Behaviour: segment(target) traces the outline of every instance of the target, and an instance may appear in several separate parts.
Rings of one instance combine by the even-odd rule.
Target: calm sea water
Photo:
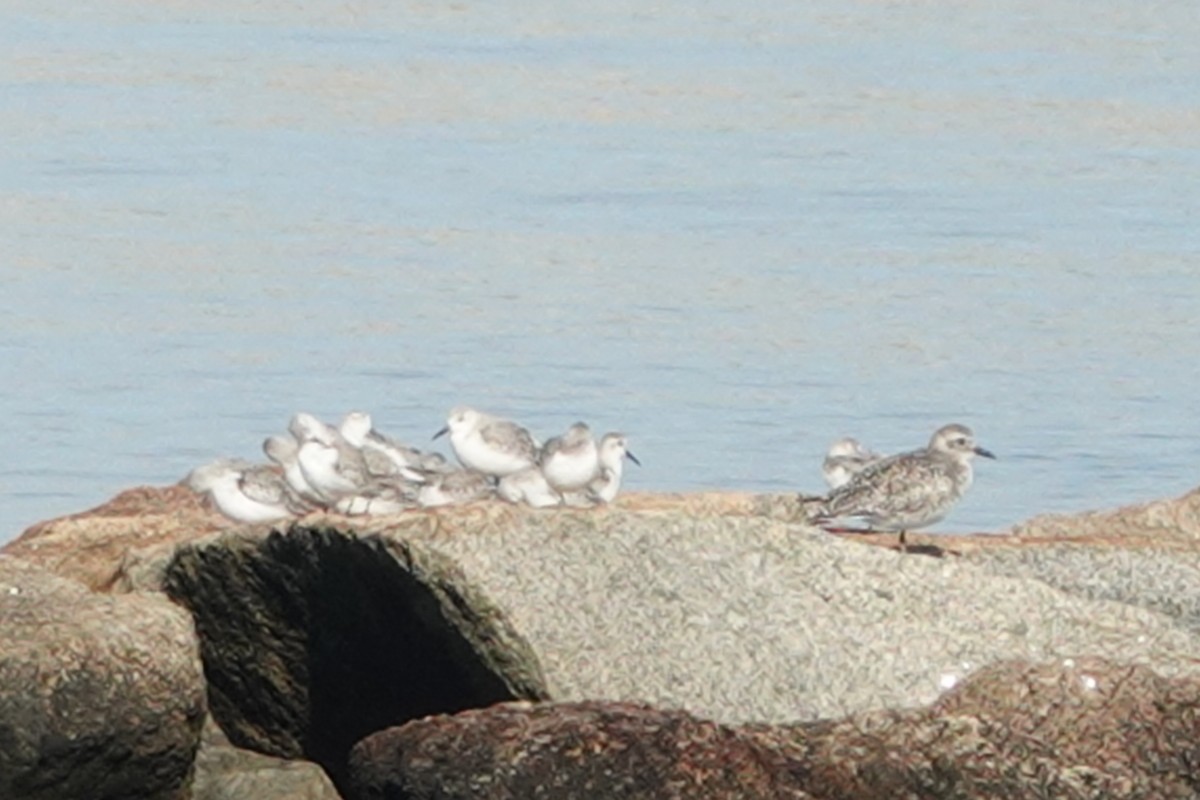
[[[1200,17],[1189,4],[816,2],[797,7],[729,2],[327,3],[142,2],[76,5],[0,2],[0,418],[7,457],[0,468],[0,542],[38,520],[88,507],[133,484],[170,482],[216,455],[249,456],[299,408],[331,418],[366,408],[385,432],[423,444],[458,402],[513,416],[548,437],[581,417],[599,430],[624,429],[645,466],[628,479],[638,489],[818,490],[820,457],[832,439],[851,433],[883,451],[919,447],[941,423],[966,422],[1001,459],[979,465],[975,487],[940,530],[997,530],[1039,512],[1080,510],[1178,494],[1200,483],[1200,336]]]

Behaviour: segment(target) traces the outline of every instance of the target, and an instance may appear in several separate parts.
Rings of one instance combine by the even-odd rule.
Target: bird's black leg
[[[904,529],[900,529],[898,540],[900,552],[907,554],[908,550],[907,545],[907,536],[906,538],[907,531]]]

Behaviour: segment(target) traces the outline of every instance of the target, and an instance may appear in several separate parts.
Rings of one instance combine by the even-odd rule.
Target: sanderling
[[[837,489],[849,482],[852,477],[870,464],[882,459],[882,456],[867,449],[857,439],[846,437],[833,443],[822,465],[822,474],[830,489]]]
[[[523,503],[532,507],[539,508],[561,505],[563,497],[549,484],[541,469],[537,466],[532,466],[517,472],[509,474],[499,480],[496,492],[504,499],[512,503]]]
[[[360,450],[371,474],[376,476],[399,475],[410,481],[421,482],[425,479],[420,465],[422,453],[383,435],[374,429],[372,419],[368,413],[356,411],[346,414],[337,430],[349,444]]]
[[[294,493],[305,500],[315,504],[323,504],[324,498],[308,482],[304,477],[298,458],[299,444],[292,438],[285,435],[272,435],[264,440],[262,448],[267,457],[282,468],[284,479]]]
[[[306,412],[296,412],[289,422],[288,429],[297,442],[302,443],[311,439],[318,438],[324,441],[331,441],[338,434],[337,429],[320,420],[313,415]]]
[[[327,503],[332,504],[345,497],[360,493],[372,480],[360,452],[347,445],[339,448],[337,441],[332,442],[315,438],[304,442],[298,450],[297,459],[304,478],[308,483]]]
[[[584,488],[596,477],[600,468],[596,443],[588,426],[582,422],[576,422],[562,436],[554,437],[547,441],[540,451],[539,461],[544,478],[552,488],[561,493]]]
[[[221,458],[211,462],[197,467],[191,470],[181,483],[197,493],[203,493],[208,492],[214,480],[231,470],[240,471],[254,467],[254,463],[242,458]]]
[[[293,517],[308,510],[292,493],[282,476],[269,467],[260,465],[243,470],[229,468],[213,476],[207,490],[219,510],[228,518],[245,523],[260,523],[273,522]]]
[[[418,485],[402,480],[389,480],[384,479],[375,482],[361,489],[359,493],[340,498],[334,507],[338,512],[349,515],[380,514],[394,514],[417,506]]]
[[[449,432],[451,446],[457,458],[467,469],[498,477],[502,477],[534,465],[538,455],[538,445],[528,430],[510,421],[494,417],[465,406],[458,406],[449,413],[446,426],[433,435],[435,439]]]
[[[417,503],[423,507],[430,508],[451,505],[462,505],[492,494],[493,486],[489,476],[477,471],[464,469],[453,472],[433,475],[428,482],[420,486],[417,496]]]
[[[972,458],[977,455],[995,459],[991,452],[977,445],[971,428],[956,423],[942,427],[934,433],[927,447],[885,458],[863,469],[844,486],[831,492],[823,503],[816,504],[815,521],[821,523],[844,519],[862,519],[872,528],[899,532],[901,545],[905,544],[905,532],[935,524],[944,517],[970,486],[973,480]]]
[[[601,473],[588,485],[588,492],[597,502],[611,503],[619,493],[623,472],[623,460],[627,458],[640,466],[641,462],[628,449],[626,437],[621,433],[609,432],[602,437],[598,450],[598,459]]]

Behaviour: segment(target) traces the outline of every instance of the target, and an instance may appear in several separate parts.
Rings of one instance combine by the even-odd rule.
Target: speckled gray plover
[[[899,532],[900,546],[906,545],[906,532],[931,525],[942,520],[973,482],[972,460],[976,455],[995,459],[991,452],[977,445],[972,430],[964,425],[949,424],[934,433],[927,447],[885,458],[866,467],[840,488],[833,490],[822,503],[814,504],[810,519],[819,524],[852,519],[863,520],[873,529]]]

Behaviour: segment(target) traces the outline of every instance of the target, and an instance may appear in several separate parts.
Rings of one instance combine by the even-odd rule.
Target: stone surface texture
[[[1008,661],[982,669],[924,710],[866,712],[835,721],[782,725],[721,726],[683,713],[627,704],[595,702],[496,707],[449,716],[435,716],[374,734],[358,744],[351,755],[351,800],[448,800],[529,798],[813,798],[817,800],[964,800],[1182,800],[1196,797],[1200,784],[1200,682],[1190,679],[1167,680],[1148,669],[1093,659],[1036,664]]]
[[[197,640],[190,615],[158,597],[100,595],[10,556],[0,556],[0,797],[10,800],[41,798],[185,798],[206,703]]]

